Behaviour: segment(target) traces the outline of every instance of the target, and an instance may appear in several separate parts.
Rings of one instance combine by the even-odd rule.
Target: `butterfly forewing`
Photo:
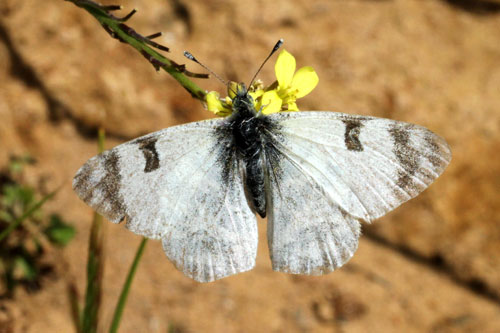
[[[227,149],[230,145],[220,139],[217,130],[224,120],[219,119],[193,123],[169,128],[118,146],[91,159],[81,168],[75,177],[73,187],[80,197],[98,212],[116,223],[126,217],[126,227],[135,233],[152,238],[161,239],[166,254],[179,270],[198,281],[207,282],[250,269],[254,266],[257,246],[257,229],[255,215],[251,212],[245,197],[239,162],[231,151]]]
[[[315,274],[331,271],[346,262],[356,249],[359,235],[359,220],[372,221],[417,195],[440,175],[451,159],[451,153],[445,141],[441,138],[423,127],[385,119],[328,112],[275,113],[269,117],[277,124],[276,131],[267,133],[268,143],[265,150],[268,173],[268,195],[269,233],[268,238],[274,269],[290,273]]]

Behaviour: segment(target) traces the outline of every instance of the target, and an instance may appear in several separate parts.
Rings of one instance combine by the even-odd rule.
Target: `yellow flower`
[[[257,111],[261,111],[265,115],[271,114],[273,113],[280,112],[282,105],[282,101],[275,90],[272,90],[265,92],[262,91],[261,98],[257,99],[255,105]]]
[[[207,110],[214,113],[218,116],[224,117],[230,115],[232,112],[232,100],[227,96],[224,102],[221,101],[219,93],[215,91],[210,91],[212,92],[207,93],[205,97],[207,105]],[[231,101],[231,104],[227,103]]]
[[[283,49],[278,57],[275,67],[275,73],[277,78],[278,84],[276,91],[283,104],[287,104],[287,111],[298,111],[296,99],[303,97],[310,93],[315,88],[318,83],[319,79],[313,68],[309,66],[303,67],[295,73],[296,65],[295,58],[290,53]]]
[[[254,101],[256,101],[264,94],[264,90],[263,89],[259,89],[255,91],[249,91],[249,95],[253,98]]]
[[[266,115],[283,111],[298,111],[296,100],[310,93],[318,83],[319,79],[313,68],[308,66],[302,68],[295,72],[296,66],[295,58],[284,49],[280,54],[275,65],[275,70],[277,81],[267,88],[258,80],[248,89],[248,93],[253,99],[256,111]],[[219,93],[212,91],[206,94],[207,109],[219,116],[225,117],[232,114],[233,99],[236,97],[236,92],[242,88],[237,82],[230,82],[228,86],[228,96],[221,100]]]

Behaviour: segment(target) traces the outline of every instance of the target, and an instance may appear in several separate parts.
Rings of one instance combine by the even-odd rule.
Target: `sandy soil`
[[[220,75],[236,81],[248,81],[278,38],[285,38],[285,48],[297,57],[298,66],[313,65],[320,77],[319,87],[300,104],[301,109],[338,111],[391,118],[423,125],[447,139],[453,151],[453,161],[443,175],[424,193],[365,229],[356,256],[343,268],[324,277],[299,277],[272,272],[265,237],[266,222],[259,220],[260,242],[256,268],[252,271],[209,284],[198,284],[181,275],[164,256],[160,243],[150,240],[136,277],[121,327],[121,332],[165,332],[169,326],[186,332],[298,331],[343,331],[352,332],[381,331],[491,332],[500,330],[500,157],[497,150],[500,144],[500,3],[496,1],[463,0],[311,1],[195,1],[123,0],[125,11],[136,7],[140,12],[128,23],[144,35],[160,31],[166,33],[159,41],[171,48],[170,58],[183,64],[182,51],[188,49]],[[2,0],[0,9],[0,166],[5,164],[10,154],[30,152],[39,162],[28,170],[28,178],[34,182],[43,178],[48,189],[63,185],[56,199],[49,203],[48,210],[59,212],[77,227],[77,238],[62,252],[62,259],[55,262],[56,272],[44,280],[42,289],[36,293],[18,292],[13,300],[0,300],[0,332],[72,332],[66,288],[68,281],[74,281],[82,294],[84,288],[87,239],[92,213],[71,191],[71,179],[78,167],[96,152],[95,128],[102,124],[108,132],[108,147],[162,128],[211,116],[164,72],[157,73],[134,49],[112,40],[92,17],[69,2],[58,1]],[[140,238],[117,225],[106,226],[106,264],[102,330],[108,326],[116,299]],[[224,90],[215,79],[198,82],[208,90]],[[267,83],[274,78],[272,65],[266,66],[260,76]],[[196,66],[188,64],[189,70],[200,71]]]

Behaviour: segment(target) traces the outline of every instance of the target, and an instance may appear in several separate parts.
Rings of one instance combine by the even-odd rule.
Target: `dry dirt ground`
[[[427,191],[365,229],[357,253],[346,266],[324,277],[293,276],[272,272],[268,256],[265,221],[259,221],[260,241],[257,265],[252,271],[208,284],[198,284],[181,275],[165,257],[159,242],[149,241],[133,285],[121,327],[121,332],[165,332],[170,326],[185,332],[302,331],[388,332],[393,331],[480,332],[500,332],[500,151],[500,2],[472,0],[386,0],[248,1],[122,0],[125,10],[140,10],[128,23],[141,33],[165,32],[160,42],[171,47],[170,57],[183,64],[182,51],[188,49],[223,77],[247,82],[278,38],[285,38],[285,48],[297,57],[298,66],[312,65],[320,76],[320,85],[300,103],[301,110],[331,110],[390,118],[420,124],[443,136],[451,146],[454,158],[446,171]],[[108,148],[138,135],[211,116],[164,72],[158,73],[133,49],[110,38],[90,15],[66,1],[4,0],[0,1],[0,166],[5,164],[10,154],[30,152],[39,162],[27,172],[33,182],[44,178],[47,189],[63,188],[47,208],[60,213],[77,227],[77,238],[65,248],[53,274],[36,293],[17,292],[15,299],[0,301],[0,332],[73,332],[66,289],[67,281],[74,281],[82,294],[84,288],[88,233],[92,212],[71,191],[71,178],[81,164],[96,153],[95,129],[101,124],[108,130]],[[102,329],[108,326],[115,301],[140,239],[119,225],[106,225],[106,259]],[[268,64],[259,76],[266,82],[273,80],[273,64]],[[203,88],[224,90],[214,79],[198,82]],[[189,70],[200,71],[195,65],[189,63]]]

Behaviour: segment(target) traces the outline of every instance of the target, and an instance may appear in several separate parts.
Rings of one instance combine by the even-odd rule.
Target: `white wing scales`
[[[344,264],[354,253],[357,247],[360,230],[360,225],[358,221],[343,210],[324,191],[324,187],[314,179],[306,169],[310,166],[302,159],[284,152],[281,157],[275,156],[268,156],[269,165],[272,169],[269,173],[268,206],[268,241],[273,269],[287,273],[316,275],[325,274]]]
[[[161,239],[166,254],[176,267],[189,277],[201,282],[207,282],[251,269],[254,265],[257,247],[257,231],[256,220],[246,201],[238,162],[234,158],[225,160],[221,150],[225,145],[214,136],[214,129],[224,120],[208,120],[169,128],[121,145],[91,159],[78,171],[73,183],[74,190],[83,200],[98,212],[116,223],[126,218],[126,227],[136,233],[150,238]]]
[[[370,222],[417,195],[441,174],[451,159],[451,153],[445,141],[423,127],[390,120],[328,112],[294,112],[269,115],[277,127],[266,134],[270,140],[264,150],[267,169],[266,184],[268,223],[268,237],[273,269],[287,273],[316,275],[330,272],[346,263],[356,250],[360,233],[360,219]],[[242,166],[216,130],[224,120],[211,120],[169,128],[121,145],[91,159],[78,171],[73,183],[74,190],[87,204],[116,224],[126,218],[126,227],[138,234],[162,240],[165,253],[178,269],[197,281],[206,282],[251,269],[254,265],[257,247],[257,230],[256,221],[245,196]]]
[[[266,154],[269,169],[268,208],[269,217],[268,238],[274,270],[292,273],[316,275],[331,271],[345,263],[356,250],[359,236],[359,220],[372,221],[417,195],[440,175],[451,159],[451,153],[445,141],[423,127],[390,120],[328,112],[296,112],[274,114],[270,116],[277,124],[277,133],[268,133],[272,139]]]

